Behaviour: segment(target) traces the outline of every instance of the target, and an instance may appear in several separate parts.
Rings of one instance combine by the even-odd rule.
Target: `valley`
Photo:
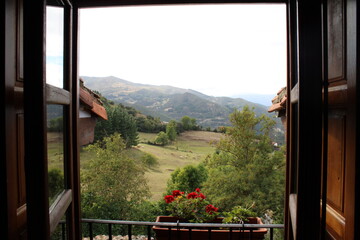
[[[199,92],[189,89],[185,89],[169,86],[160,86],[134,83],[118,78],[112,76],[106,77],[91,77],[83,76],[82,78],[85,84],[85,86],[100,93],[108,99],[124,105],[133,107],[145,115],[150,115],[154,117],[158,117],[163,121],[167,122],[171,120],[179,120],[186,115],[197,120],[197,124],[205,128],[209,127],[214,128],[221,126],[229,126],[228,116],[235,109],[241,109],[246,105],[253,109],[257,115],[265,114],[274,118],[274,114],[267,113],[268,106],[272,105],[270,100],[266,106],[248,101],[242,98],[218,97],[209,96]],[[279,120],[275,118],[277,128],[283,129]]]

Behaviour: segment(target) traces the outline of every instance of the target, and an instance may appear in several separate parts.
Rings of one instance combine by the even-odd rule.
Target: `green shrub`
[[[186,167],[176,169],[171,175],[169,182],[168,180],[167,188],[167,192],[169,193],[173,190],[178,190],[186,192],[190,192],[197,188],[201,188],[203,186],[203,182],[205,182],[207,178],[207,171],[204,165],[200,164],[196,166],[190,165],[184,166]]]
[[[55,169],[50,169],[48,172],[48,176],[49,194],[49,201],[52,202],[55,200],[53,199],[57,197],[59,193],[63,191],[65,187],[64,186],[64,178],[63,173],[61,170],[54,168]]]
[[[154,155],[147,153],[145,153],[141,158],[142,161],[144,165],[145,165],[150,168],[151,167],[158,165],[158,160]]]
[[[164,146],[168,144],[169,142],[169,138],[167,134],[164,132],[162,131],[158,133],[156,138],[154,142],[157,145]]]

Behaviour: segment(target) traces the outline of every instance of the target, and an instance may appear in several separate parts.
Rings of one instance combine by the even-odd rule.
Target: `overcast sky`
[[[91,9],[83,9],[80,13],[80,75],[101,77],[106,76],[115,76],[133,82],[160,85],[170,85],[183,88],[190,88],[214,96],[236,96],[247,93],[274,94],[286,84],[286,10],[285,5],[239,5],[201,5],[130,7]]]

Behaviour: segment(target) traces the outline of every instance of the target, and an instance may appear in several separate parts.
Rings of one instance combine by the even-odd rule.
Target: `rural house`
[[[286,99],[287,101],[286,92],[286,87],[280,89],[277,94],[272,100],[272,105],[269,107],[268,112],[277,112],[277,117],[281,118],[282,124],[284,125],[285,131],[286,129]]]
[[[79,145],[82,146],[94,142],[94,132],[97,119],[100,118],[106,120],[108,119],[106,110],[103,105],[100,99],[100,96],[84,86],[82,79],[80,79],[80,91],[79,98],[80,96],[79,119]]]

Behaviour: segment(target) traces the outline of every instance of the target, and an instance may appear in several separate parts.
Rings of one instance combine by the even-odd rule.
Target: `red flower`
[[[170,195],[166,195],[164,198],[164,200],[167,202],[165,203],[170,203],[174,201],[174,196]]]
[[[187,195],[187,199],[195,199],[198,195],[198,193],[196,192],[192,192]]]
[[[173,191],[172,192],[172,196],[176,197],[181,195],[185,193],[183,192],[182,192],[179,190],[175,190]]]
[[[210,214],[210,215],[213,214],[213,213],[218,211],[218,208],[214,207],[214,206],[210,204],[206,206],[206,212]]]
[[[196,197],[199,198],[205,199],[207,197],[203,194],[201,193]]]
[[[201,189],[200,191],[200,188],[196,188],[195,191],[199,193],[200,193]]]

